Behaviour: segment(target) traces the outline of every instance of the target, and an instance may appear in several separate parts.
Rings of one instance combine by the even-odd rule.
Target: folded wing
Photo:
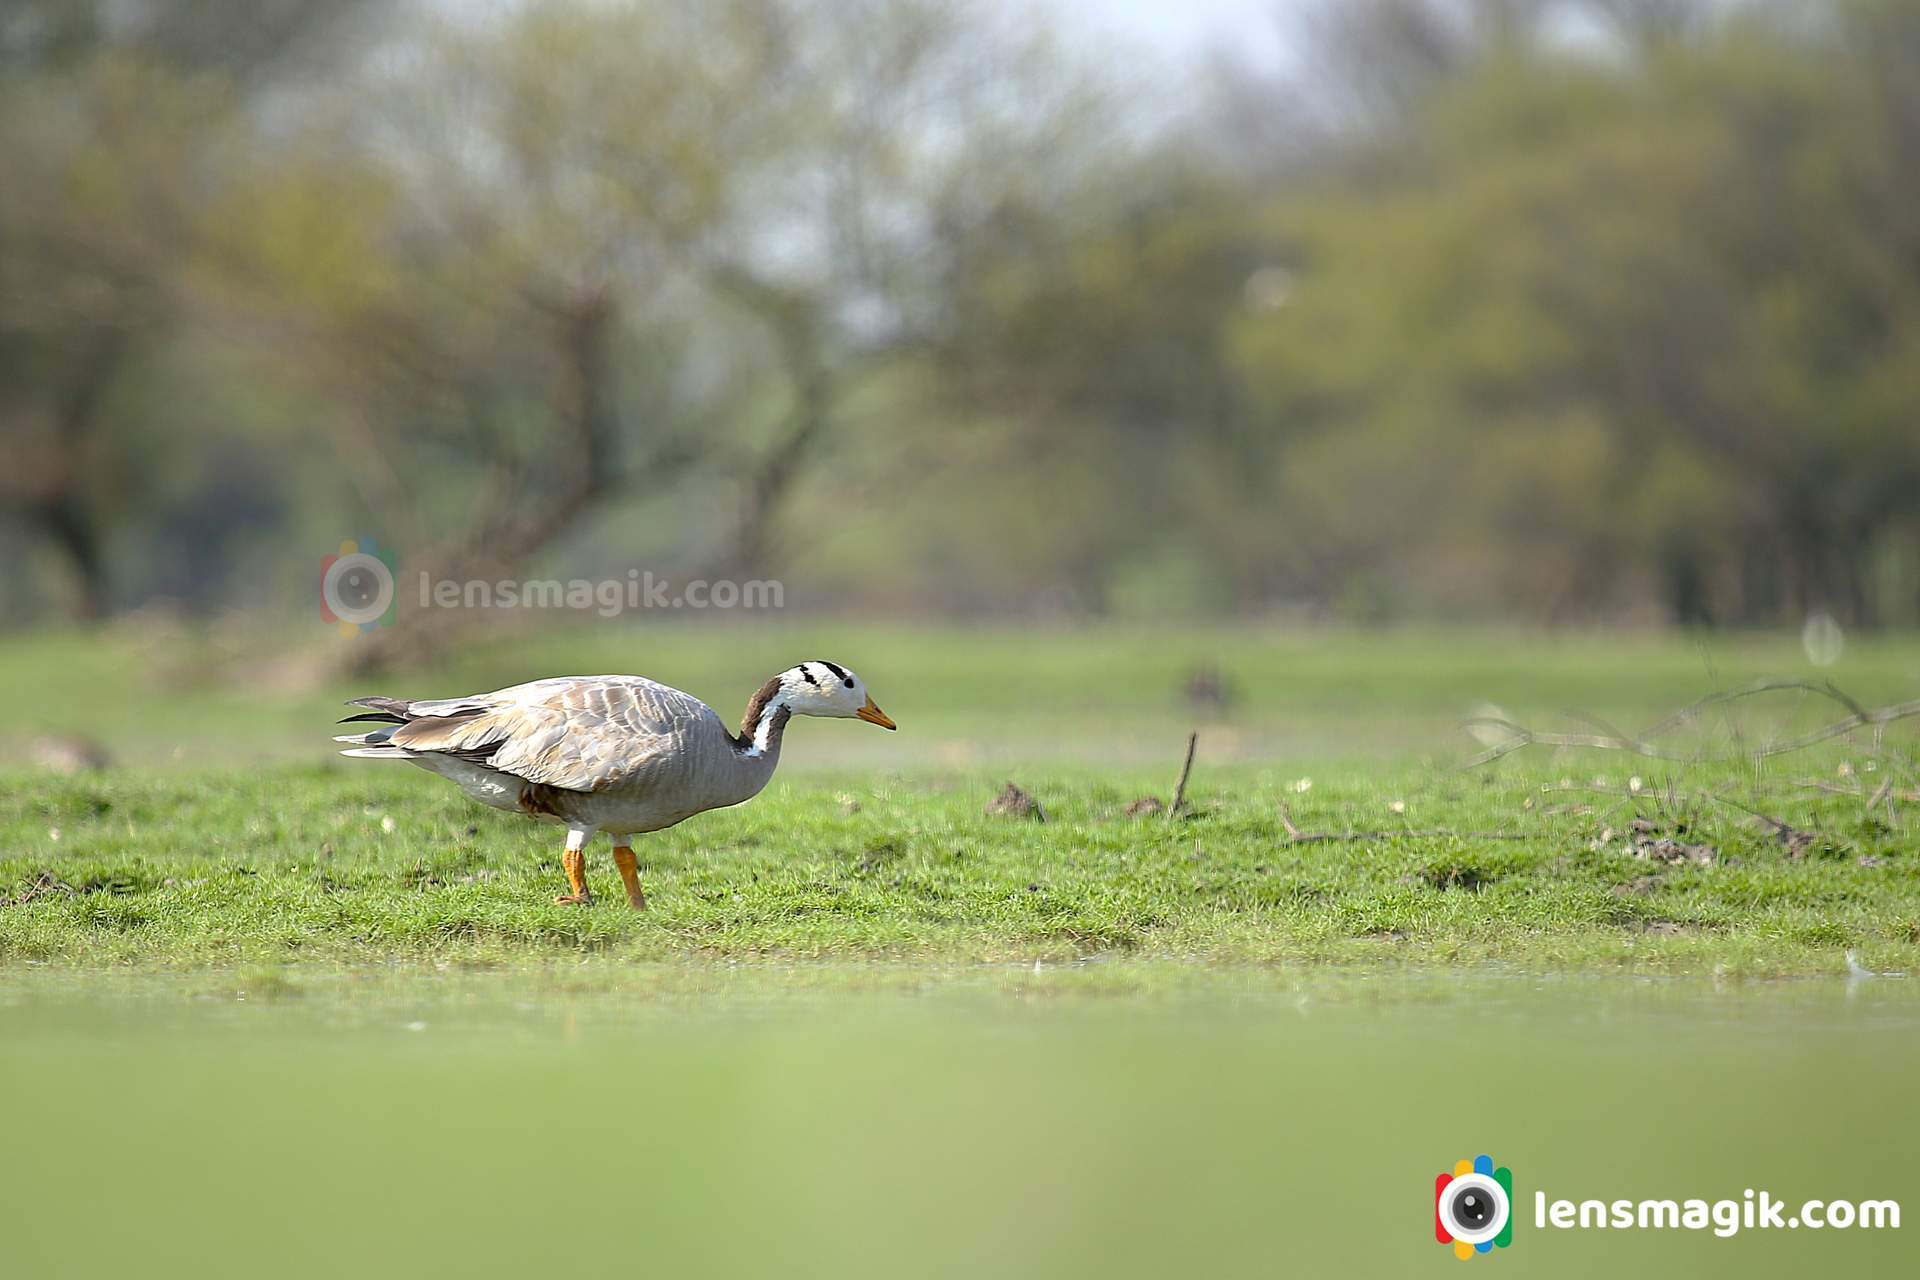
[[[413,755],[435,753],[456,756],[527,781],[573,791],[596,792],[639,775],[671,756],[703,720],[719,721],[710,708],[690,695],[638,677],[605,676],[549,679],[472,697],[402,703],[387,699],[365,699],[355,702],[399,722],[396,726],[345,739],[362,745],[358,754]]]

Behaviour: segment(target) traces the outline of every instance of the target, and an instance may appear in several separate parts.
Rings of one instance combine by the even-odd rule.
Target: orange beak
[[[857,718],[889,730],[896,730],[897,726],[873,701],[869,694],[864,706],[855,713]]]

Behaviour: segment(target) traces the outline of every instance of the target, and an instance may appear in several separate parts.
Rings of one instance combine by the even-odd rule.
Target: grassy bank
[[[1850,639],[1837,665],[1812,668],[1794,637],[1423,630],[1350,632],[1253,627],[1021,629],[786,624],[754,626],[596,626],[491,638],[375,681],[305,682],[221,651],[217,630],[135,624],[88,635],[14,637],[0,652],[0,963],[175,966],[351,963],[762,962],[893,959],[922,964],[1077,962],[1463,964],[1779,973],[1838,971],[1851,947],[1873,968],[1920,968],[1920,859],[1909,765],[1920,719],[1894,726],[1879,755],[1860,734],[1762,762],[1682,765],[1611,752],[1526,750],[1473,772],[1458,768],[1478,747],[1459,722],[1486,703],[1533,727],[1594,732],[1596,720],[1636,732],[1687,700],[1763,677],[1826,680],[1871,705],[1920,693],[1920,643],[1908,635]],[[759,800],[639,841],[652,911],[627,914],[601,842],[593,864],[601,906],[558,907],[556,833],[473,806],[436,780],[404,766],[338,760],[327,738],[342,698],[358,692],[449,695],[559,672],[641,671],[690,689],[729,713],[768,672],[810,654],[854,662],[903,732],[811,720],[794,726],[780,776]],[[1823,694],[1792,691],[1724,704],[1661,743],[1679,753],[1732,754],[1834,720],[1845,704]],[[1168,793],[1188,728],[1202,733],[1192,818],[1132,820],[1122,810],[1144,792]],[[49,734],[85,738],[108,753],[104,771],[71,777],[32,768],[35,740]],[[1047,823],[987,817],[982,808],[1010,776],[1039,797]],[[1358,840],[1295,842],[1285,821],[1308,833],[1375,833]]]
[[[1909,838],[1853,798],[1815,790],[1792,795],[1793,841],[1729,804],[1671,802],[1657,778],[1622,796],[1626,778],[1564,777],[1568,760],[1474,772],[1329,762],[1311,771],[1203,767],[1193,785],[1194,817],[1127,818],[1124,806],[1166,780],[1069,768],[1030,768],[1019,777],[1045,807],[1045,823],[984,814],[1001,779],[977,774],[795,775],[742,808],[709,814],[636,842],[653,908],[639,916],[624,907],[602,843],[589,864],[601,901],[589,909],[550,903],[561,881],[554,831],[471,806],[437,780],[397,764],[9,780],[0,791],[0,962],[178,967],[379,962],[491,964],[785,962],[885,959],[937,964],[1168,960],[1217,964],[1328,962],[1404,965],[1504,962],[1524,966],[1763,974],[1842,971],[1850,947],[1872,968],[1920,966],[1920,860]],[[1353,840],[1297,841],[1284,824],[1306,833],[1380,832]],[[1754,795],[1752,778],[1725,776],[1727,795]]]

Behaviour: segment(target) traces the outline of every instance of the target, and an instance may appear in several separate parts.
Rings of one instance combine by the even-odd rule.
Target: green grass
[[[1794,637],[1426,630],[1367,632],[1250,627],[1028,629],[802,624],[567,628],[481,640],[415,670],[368,681],[299,681],[250,651],[218,650],[216,630],[134,624],[91,635],[14,637],[0,650],[0,963],[163,966],[434,962],[483,964],[903,961],[921,965],[1079,962],[1465,964],[1752,973],[1836,972],[1850,947],[1876,968],[1920,968],[1920,866],[1907,779],[1869,810],[1876,757],[1852,740],[1746,767],[1675,766],[1609,753],[1523,753],[1473,773],[1457,767],[1475,748],[1458,721],[1485,701],[1536,727],[1578,728],[1577,710],[1633,729],[1698,696],[1760,677],[1831,678],[1865,703],[1911,698],[1920,687],[1920,643],[1906,635],[1851,640],[1837,667],[1811,668]],[[903,731],[807,720],[793,726],[781,774],[761,798],[637,843],[654,909],[627,913],[602,842],[591,855],[602,903],[587,911],[550,903],[561,882],[556,832],[470,805],[440,781],[404,766],[337,759],[328,738],[342,698],[358,691],[449,695],[551,673],[629,670],[664,678],[731,710],[767,672],[814,653],[854,662]],[[1839,714],[1828,698],[1791,692],[1738,703],[1671,745],[1722,748],[1808,727]],[[1132,821],[1119,811],[1143,792],[1168,793],[1188,727],[1202,730],[1192,819]],[[115,757],[105,773],[67,778],[26,767],[34,737],[51,732],[89,737]],[[1716,852],[1710,866],[1636,859],[1619,835],[1638,816]],[[1520,840],[1410,834],[1310,845],[1288,840],[1280,806],[1305,830],[1503,832]],[[982,806],[1009,776],[1038,794],[1047,824],[984,817]],[[1191,706],[1182,687],[1200,666],[1217,666],[1234,695],[1224,709]],[[1804,849],[1784,849],[1741,805],[1816,834]],[[1918,721],[1907,721],[1885,743],[1911,764]],[[1719,797],[1668,805],[1668,789]],[[1616,795],[1638,769],[1642,795]]]
[[[1920,858],[1909,835],[1864,812],[1861,800],[1815,792],[1794,801],[1793,822],[1820,834],[1798,857],[1727,805],[1668,815],[1657,777],[1640,799],[1608,799],[1556,813],[1539,787],[1560,777],[1532,766],[1469,774],[1362,762],[1317,770],[1305,792],[1292,770],[1202,769],[1193,788],[1196,817],[1127,819],[1120,809],[1152,783],[1075,768],[1034,768],[1019,775],[1047,809],[1045,824],[983,814],[1000,779],[976,774],[780,778],[757,800],[636,841],[653,908],[636,916],[623,903],[602,842],[591,852],[590,873],[602,899],[589,909],[551,903],[562,883],[555,830],[472,806],[438,780],[403,766],[345,763],[334,767],[7,780],[0,821],[0,962],[178,967],[391,962],[478,964],[906,961],[924,965],[1151,960],[1220,965],[1329,962],[1381,965],[1473,963],[1755,974],[1841,971],[1849,947],[1875,968],[1920,967]],[[1622,837],[1594,847],[1605,827],[1624,832],[1635,815],[1690,824],[1682,838],[1714,847],[1713,864],[1667,864],[1631,855]],[[1511,831],[1517,841],[1424,835],[1294,844],[1281,825],[1282,805],[1303,830]],[[1750,794],[1754,779],[1726,776],[1728,794]]]

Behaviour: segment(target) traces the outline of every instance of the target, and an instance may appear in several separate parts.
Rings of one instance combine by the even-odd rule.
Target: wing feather
[[[528,781],[573,791],[596,792],[642,774],[680,752],[689,735],[706,722],[726,732],[713,711],[693,696],[639,677],[603,676],[541,680],[485,695],[408,704],[412,721],[393,731],[389,742],[408,751],[454,754]]]

